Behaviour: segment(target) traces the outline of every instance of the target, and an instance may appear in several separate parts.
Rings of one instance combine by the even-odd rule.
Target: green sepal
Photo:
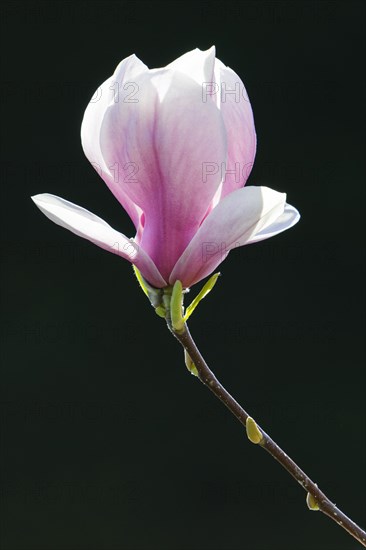
[[[164,306],[159,306],[155,308],[155,311],[158,316],[165,319],[166,317],[166,310]]]
[[[219,272],[210,277],[210,279],[206,283],[198,294],[187,308],[183,320],[187,321],[200,302],[212,289],[215,285],[220,274]]]
[[[134,265],[132,265],[135,275],[140,285],[140,286],[147,297],[149,297],[148,290],[144,280],[140,272],[136,266]]]
[[[181,281],[177,280],[174,284],[171,296],[170,305],[171,321],[172,327],[175,332],[180,333],[184,332],[184,321],[182,312],[183,304],[183,294],[182,285]]]
[[[133,265],[133,269],[137,279],[145,295],[147,296],[155,310],[159,307],[159,312],[156,313],[161,316],[163,316],[159,314],[162,313],[161,307],[164,307],[163,300],[163,295],[168,292],[170,287],[160,288],[156,288],[150,285],[144,278],[141,273],[135,265]]]

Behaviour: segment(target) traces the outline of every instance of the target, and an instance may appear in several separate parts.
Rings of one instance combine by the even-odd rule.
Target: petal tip
[[[291,210],[293,214],[293,221],[292,226],[296,225],[299,222],[301,218],[300,212],[293,206],[287,203],[285,205],[286,210],[287,209],[291,209]]]
[[[34,202],[39,208],[42,203],[51,203],[52,201],[52,199],[56,199],[59,197],[55,197],[55,196],[48,193],[40,193],[42,194],[37,194],[30,197],[33,202]]]
[[[42,201],[42,197],[45,195],[41,194],[37,194],[35,195],[34,195],[30,197],[33,202],[38,206]]]

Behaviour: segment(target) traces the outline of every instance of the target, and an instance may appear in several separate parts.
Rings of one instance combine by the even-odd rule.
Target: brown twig
[[[178,332],[174,329],[169,316],[167,316],[167,323],[170,330],[184,348],[191,359],[201,382],[211,390],[214,394],[246,428],[249,439],[264,449],[284,467],[296,480],[308,494],[307,501],[309,508],[314,510],[318,509],[329,517],[356,539],[362,545],[366,548],[366,533],[334,504],[329,499],[307,475],[270,437],[261,427],[257,425],[236,400],[228,393],[209,368],[198,349],[185,323],[182,330]]]

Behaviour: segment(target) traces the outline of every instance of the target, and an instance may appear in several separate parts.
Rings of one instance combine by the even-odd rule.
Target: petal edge
[[[104,249],[120,256],[137,266],[145,278],[154,286],[158,288],[166,286],[166,282],[162,277],[154,263],[145,251],[131,239],[119,232],[115,230],[103,220],[89,211],[73,203],[54,195],[45,193],[36,195],[31,197],[36,206],[53,222],[90,241]]]

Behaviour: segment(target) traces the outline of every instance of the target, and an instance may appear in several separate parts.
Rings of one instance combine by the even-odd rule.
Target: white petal
[[[90,241],[102,248],[126,259],[137,266],[143,275],[153,286],[160,287],[166,286],[166,283],[160,274],[155,265],[148,255],[134,242],[121,233],[115,230],[102,219],[85,209],[66,200],[51,194],[40,194],[32,197],[32,199],[39,209],[53,222]]]
[[[280,233],[294,226],[300,219],[300,215],[296,208],[286,203],[284,211],[282,215],[277,218],[274,222],[257,233],[250,239],[245,243],[247,244],[255,243],[267,239]]]
[[[147,66],[133,54],[119,63],[113,75],[102,84],[94,94],[85,111],[81,128],[81,136],[82,146],[85,154],[88,159],[134,222],[136,229],[138,228],[141,211],[127,195],[121,187],[119,173],[114,171],[112,166],[107,165],[100,148],[100,131],[106,111],[110,105],[118,104],[129,98],[136,88],[134,81],[138,75],[148,70]]]
[[[244,84],[238,75],[230,68],[226,66],[218,59],[216,59],[215,66],[215,76],[216,92],[212,97],[221,111],[227,132],[228,148],[228,156],[225,168],[221,197],[222,198],[233,191],[244,186],[250,174],[254,162],[256,150],[256,135],[252,110]]]
[[[175,265],[169,280],[171,285],[178,279],[182,281],[183,286],[188,287],[210,274],[224,260],[231,249],[248,244],[254,236],[271,225],[283,214],[284,210],[286,195],[265,187],[258,187],[250,186],[235,191],[225,197],[209,214]]]
[[[215,47],[213,46],[204,52],[197,48],[194,50],[188,52],[178,58],[167,66],[168,69],[173,69],[183,73],[197,82],[201,87],[205,83],[212,83],[213,79],[215,59]]]

